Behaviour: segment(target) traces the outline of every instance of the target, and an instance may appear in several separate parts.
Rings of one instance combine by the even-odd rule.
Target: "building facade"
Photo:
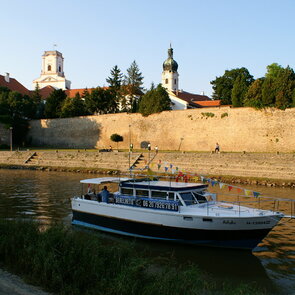
[[[170,44],[170,48],[168,50],[168,58],[164,61],[163,65],[162,80],[162,86],[167,90],[169,97],[171,101],[171,106],[172,110],[179,110],[196,108],[209,107],[215,107],[220,105],[220,101],[214,101],[206,95],[202,94],[196,94],[184,91],[179,89],[179,82],[178,63],[174,60],[173,55],[173,49]]]
[[[45,51],[42,57],[42,63],[41,76],[33,81],[33,88],[35,89],[38,83],[39,88],[41,89],[47,86],[50,86],[56,89],[64,89],[62,90],[70,89],[71,83],[68,79],[67,81],[64,74],[64,59],[62,55],[59,51],[53,50],[55,51]]]

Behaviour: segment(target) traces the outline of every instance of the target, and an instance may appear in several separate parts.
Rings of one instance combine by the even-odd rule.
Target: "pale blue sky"
[[[125,74],[132,61],[136,60],[143,75],[146,89],[150,87],[151,82],[161,83],[162,62],[167,58],[167,50],[171,41],[174,51],[174,57],[179,65],[179,87],[183,90],[211,95],[212,91],[210,81],[223,74],[225,70],[245,66],[255,78],[265,75],[266,66],[274,62],[295,68],[294,54],[295,0],[250,0],[246,1],[238,0],[170,0],[150,0],[146,1],[136,0],[107,0],[52,0],[48,1],[32,0],[0,0],[0,75],[8,73],[32,90],[32,80],[39,77],[41,69],[41,56],[45,50],[53,50],[53,44],[57,44],[57,50],[61,51],[65,59],[64,71],[67,79],[72,80],[72,88],[81,88],[107,85],[105,80],[109,74],[112,67],[117,64]]]

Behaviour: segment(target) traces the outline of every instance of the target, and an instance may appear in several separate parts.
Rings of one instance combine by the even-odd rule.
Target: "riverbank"
[[[183,152],[157,152],[137,151],[130,154],[124,151],[104,152],[100,152],[96,150],[53,150],[49,151],[31,150],[26,151],[0,151],[0,167],[10,169],[28,169],[46,171],[54,171],[117,175],[129,173],[129,167],[132,167],[134,173],[146,174],[148,165],[154,174],[168,174],[177,175],[180,171],[183,173],[190,173],[212,177],[227,183],[244,184],[251,184],[269,186],[288,187],[295,188],[295,153],[227,153]]]
[[[6,294],[13,295],[50,295],[50,293],[47,293],[43,291],[39,288],[28,284],[24,282],[21,278],[2,269],[0,269],[0,295],[8,295]]]
[[[118,242],[104,239],[90,232],[70,230],[62,225],[56,225],[40,230],[40,225],[35,222],[22,222],[0,221],[0,229],[2,240],[0,246],[0,262],[13,272],[26,277],[27,280],[56,294],[102,294],[106,295],[149,294],[174,295],[183,294],[224,294],[228,295],[239,294],[243,295],[252,294],[266,294],[254,284],[230,284],[227,280],[221,285],[216,282],[207,274],[203,272],[194,263],[187,263],[177,264],[171,253],[166,253],[165,256],[150,257],[145,254],[147,250],[142,248],[138,249],[132,242]],[[39,293],[27,293],[19,293],[20,294],[39,295]]]

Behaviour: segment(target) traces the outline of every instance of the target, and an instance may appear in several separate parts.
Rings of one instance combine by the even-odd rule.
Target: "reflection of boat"
[[[279,221],[284,216],[282,213],[245,207],[237,203],[225,203],[216,201],[216,195],[206,192],[207,185],[196,183],[186,183],[145,179],[121,179],[109,177],[82,180],[81,183],[92,185],[97,185],[109,182],[115,182],[119,184],[119,191],[109,195],[109,202],[99,202],[85,197],[86,195],[72,198],[73,224],[96,228],[104,231],[144,238],[165,240],[211,246],[252,249],[257,245]]]

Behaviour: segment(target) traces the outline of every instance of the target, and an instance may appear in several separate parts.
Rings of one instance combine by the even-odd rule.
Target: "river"
[[[255,281],[258,285],[267,290],[268,294],[295,295],[295,219],[276,226],[252,253],[247,251],[190,246],[142,240],[135,240],[135,247],[147,249],[149,255],[160,255],[168,259],[173,256],[179,262],[190,261],[198,264],[201,270],[207,273],[215,280],[221,283],[225,281],[235,284],[242,282],[248,283]],[[87,174],[22,170],[2,170],[0,172],[0,218],[31,218],[40,220],[44,224],[50,224],[57,221],[70,225],[71,221],[71,211],[69,199],[74,195],[81,193],[80,179],[92,177]],[[264,195],[284,198],[295,199],[295,190],[288,188],[270,188],[258,186],[242,186],[248,189],[260,192]],[[107,239],[114,239],[117,243],[126,238],[105,234],[100,234]],[[288,209],[288,205],[281,205],[282,211]],[[216,191],[216,187],[209,189]]]

